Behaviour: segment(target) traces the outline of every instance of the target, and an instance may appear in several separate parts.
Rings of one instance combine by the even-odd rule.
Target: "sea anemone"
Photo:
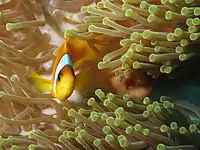
[[[102,90],[98,89],[95,92],[95,97],[89,98],[87,101],[87,107],[77,109],[77,110],[64,107],[64,111],[68,119],[61,121],[61,126],[55,130],[49,129],[42,131],[38,130],[30,132],[28,136],[21,137],[13,136],[6,139],[0,139],[1,148],[7,148],[12,146],[12,149],[23,149],[27,148],[32,149],[88,149],[98,149],[102,150],[111,149],[155,149],[159,150],[176,149],[174,150],[183,149],[198,149],[200,145],[198,141],[199,137],[199,128],[200,126],[199,117],[200,108],[194,105],[187,103],[185,104],[181,102],[176,104],[169,101],[173,100],[171,98],[162,96],[159,101],[152,101],[147,97],[140,103],[133,102],[133,101],[129,95],[120,96],[110,93],[105,94]]]
[[[51,60],[53,56],[53,52],[56,48],[56,46],[49,44],[50,40],[50,36],[46,33],[42,33],[37,27],[45,25],[45,20],[37,20],[32,12],[27,5],[28,1],[20,1],[16,0],[3,3],[0,6],[1,14],[0,18],[1,20],[0,25],[1,29],[0,34],[0,49],[1,47],[0,56],[0,67],[1,65],[0,74],[0,92],[1,114],[0,118],[1,122],[0,134],[2,137],[6,137],[10,135],[18,135],[21,133],[22,129],[26,131],[39,127],[41,122],[45,123],[54,123],[58,122],[58,118],[54,118],[53,115],[46,115],[41,111],[45,108],[49,107],[53,107],[56,109],[61,110],[58,104],[54,101],[47,95],[43,95],[38,92],[32,88],[32,85],[28,81],[25,75],[27,71],[31,68],[38,72],[48,72],[48,69],[44,68],[43,64]],[[31,125],[36,122],[36,127]]]
[[[72,145],[78,148],[81,147],[87,149],[95,149],[93,148],[102,149],[155,149],[159,150],[168,149],[197,149],[199,146],[198,142],[199,134],[199,121],[195,122],[189,116],[191,115],[198,120],[199,116],[195,116],[200,112],[198,107],[190,105],[186,108],[185,105],[180,106],[170,102],[170,98],[161,96],[160,101],[156,101],[152,102],[147,96],[143,101],[143,103],[136,103],[131,99],[129,95],[125,95],[122,97],[109,93],[105,94],[101,89],[95,90],[96,98],[91,98],[86,102],[91,109],[85,109],[81,108],[77,111],[73,109],[69,109],[68,112],[69,117],[72,118],[72,123],[65,121],[61,122],[62,126],[68,127],[58,139],[68,148]],[[185,112],[189,114],[187,116]]]
[[[199,9],[197,1],[165,0],[160,1],[156,0],[143,1],[139,0],[109,0],[103,1],[97,0],[92,6],[93,0],[70,1],[58,0],[14,0],[6,1],[2,0],[0,6],[0,100],[1,107],[0,114],[0,149],[25,150],[37,150],[84,149],[156,149],[160,150],[177,149],[199,149],[200,108],[189,103],[175,100],[171,98],[162,96],[159,101],[150,100],[147,96],[151,88],[144,72],[156,77],[160,75],[160,71],[164,73],[169,73],[181,64],[181,61],[189,59],[197,54],[195,45],[198,41],[198,23]],[[52,39],[49,34],[44,32],[48,28],[47,22],[60,36],[69,24],[76,24],[75,29],[66,30],[65,36],[72,36],[80,40],[85,40],[96,55],[95,59],[86,65],[80,65],[80,75],[84,72],[85,67],[91,70],[86,77],[91,79],[83,89],[89,93],[84,94],[84,101],[82,105],[70,109],[67,103],[59,102],[48,94],[38,93],[25,75],[31,70],[43,75],[50,75],[51,67],[44,67],[48,62],[52,60],[59,44],[54,45]],[[109,79],[117,90],[114,95],[109,87]],[[86,17],[75,20],[73,14]],[[103,88],[97,90],[93,93],[94,87]],[[138,102],[138,97],[143,100]],[[49,109],[53,111],[47,113]],[[103,92],[103,90],[111,93]],[[80,7],[82,12],[79,12]]]
[[[110,36],[113,38],[121,38],[120,46],[118,49],[111,52],[104,56],[103,61],[98,64],[99,69],[110,68],[116,68],[121,67],[125,69],[123,73],[125,77],[129,75],[126,70],[141,70],[146,72],[153,77],[157,77],[162,73],[168,74],[181,65],[183,61],[185,61],[193,57],[198,55],[197,45],[199,37],[198,29],[199,21],[199,3],[196,1],[191,1],[185,0],[181,1],[177,0],[153,0],[149,1],[141,0],[134,1],[130,0],[104,0],[106,1],[99,2],[93,6],[81,6],[81,12],[86,12],[87,14],[84,18],[84,22],[76,26],[76,29],[68,31],[72,36],[79,38],[84,38],[90,40],[96,35],[102,34]]]

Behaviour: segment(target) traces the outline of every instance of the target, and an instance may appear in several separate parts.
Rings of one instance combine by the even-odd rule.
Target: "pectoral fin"
[[[89,72],[90,74],[90,69],[85,69],[81,71],[79,71],[81,72],[76,75],[76,79],[75,90],[80,91],[85,90],[83,89],[87,86],[89,78],[88,80],[88,78]]]
[[[42,77],[36,73],[35,72],[31,72],[27,74],[27,77],[30,78],[31,81],[36,89],[41,92],[50,92],[52,88],[52,84],[51,81]]]

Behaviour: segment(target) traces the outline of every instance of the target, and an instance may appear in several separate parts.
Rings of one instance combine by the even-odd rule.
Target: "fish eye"
[[[61,71],[58,75],[57,81],[60,81],[62,76],[62,72]]]

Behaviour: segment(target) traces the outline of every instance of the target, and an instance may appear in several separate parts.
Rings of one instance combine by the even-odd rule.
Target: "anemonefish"
[[[67,99],[72,93],[75,87],[76,78],[74,68],[74,64],[77,66],[83,62],[82,56],[84,58],[90,59],[94,58],[94,55],[88,48],[86,52],[86,41],[68,37],[57,51],[53,64],[52,72],[52,76],[51,80],[42,77],[36,73],[35,72],[31,72],[26,76],[29,78],[33,81],[33,84],[35,88],[41,92],[50,92],[53,97],[57,98],[62,101]],[[84,78],[83,75],[78,75],[78,78]],[[81,83],[76,85],[77,88],[79,88]]]
[[[62,101],[68,99],[71,95],[73,92],[73,90],[78,90],[76,91],[83,92],[87,87],[91,87],[91,83],[93,83],[90,76],[94,75],[95,70],[90,67],[87,67],[92,65],[96,67],[96,71],[97,69],[97,62],[102,58],[97,56],[97,54],[93,48],[89,45],[87,40],[78,39],[73,37],[67,37],[66,39],[59,49],[58,49],[55,57],[53,63],[51,80],[42,77],[36,73],[34,72],[28,73],[27,77],[32,81],[34,87],[41,92],[50,92],[53,97],[57,98]],[[108,49],[104,46],[98,45],[96,45],[96,48],[102,53]],[[98,37],[99,42],[100,41],[107,38],[105,36],[102,36]],[[79,73],[75,75],[75,71],[79,70],[80,69],[81,69],[80,73]],[[88,65],[88,61],[90,64]]]

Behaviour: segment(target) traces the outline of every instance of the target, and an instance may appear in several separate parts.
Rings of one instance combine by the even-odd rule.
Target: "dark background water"
[[[189,102],[200,106],[200,57],[198,56],[197,56],[192,59],[183,63],[182,66],[176,69],[175,70],[170,76],[174,78],[169,78],[164,75],[163,75],[158,79],[153,80],[153,88],[152,95],[151,97],[156,100],[162,95],[171,97],[176,100],[184,100],[189,101]]]

